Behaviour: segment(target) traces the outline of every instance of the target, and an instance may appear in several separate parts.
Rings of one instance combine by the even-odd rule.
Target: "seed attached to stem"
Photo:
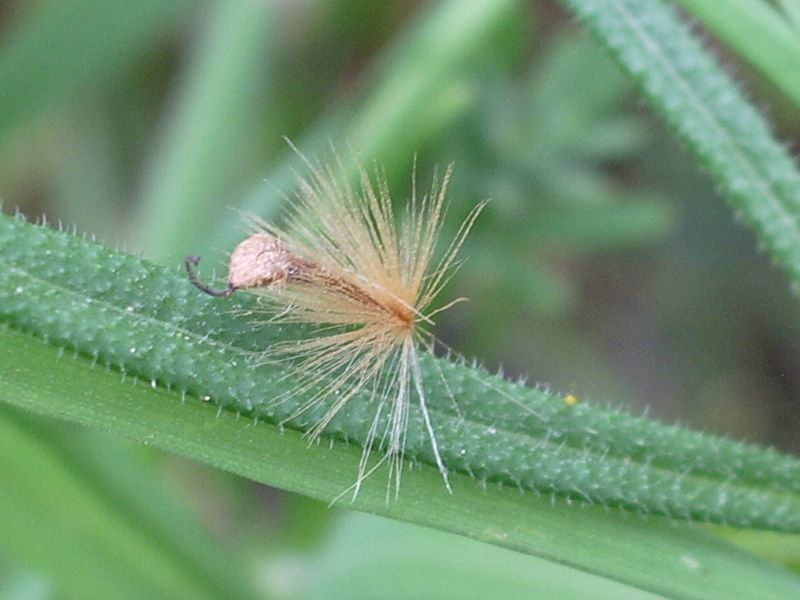
[[[340,170],[304,159],[311,176],[297,179],[297,192],[284,229],[252,217],[255,232],[233,249],[229,262],[226,288],[217,290],[200,283],[194,270],[200,259],[194,255],[185,259],[190,281],[204,293],[223,298],[238,290],[251,290],[265,297],[261,309],[273,313],[268,322],[300,323],[312,326],[306,338],[277,343],[263,351],[265,360],[277,359],[287,367],[287,376],[294,378],[291,389],[272,402],[296,402],[298,407],[288,420],[310,411],[316,412],[314,424],[305,434],[315,440],[348,402],[357,397],[374,405],[374,416],[366,439],[353,492],[357,493],[363,480],[383,463],[389,464],[390,487],[399,492],[404,447],[412,402],[417,406],[430,442],[433,459],[449,491],[448,474],[436,440],[434,423],[429,414],[419,361],[420,353],[432,350],[434,337],[426,330],[434,315],[460,300],[431,311],[430,304],[449,279],[456,266],[455,257],[484,203],[471,211],[437,263],[433,259],[441,228],[449,168],[440,182],[436,178],[429,193],[419,197],[414,186],[402,219],[396,218],[385,180],[380,175],[375,183],[364,169],[359,169],[359,188],[351,186],[340,162]],[[383,455],[374,465],[370,459],[373,449]]]
[[[236,290],[245,289],[266,288],[278,283],[297,278],[303,271],[315,270],[316,266],[309,262],[299,258],[288,251],[278,238],[268,233],[256,233],[247,238],[237,246],[231,255],[228,266],[228,286],[222,290],[215,290],[201,283],[193,269],[199,264],[200,257],[190,256],[186,258],[185,264],[190,281],[200,290],[212,296],[221,297],[229,296]]]

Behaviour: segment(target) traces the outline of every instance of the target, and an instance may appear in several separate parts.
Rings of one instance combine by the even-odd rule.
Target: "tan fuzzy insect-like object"
[[[435,177],[430,193],[418,197],[415,186],[400,219],[396,218],[384,176],[373,179],[360,167],[357,188],[347,183],[340,163],[337,170],[304,159],[311,175],[299,179],[285,228],[252,218],[255,232],[237,246],[230,257],[226,289],[212,290],[198,281],[193,270],[200,258],[188,257],[185,264],[191,280],[200,290],[215,296],[227,296],[238,290],[252,290],[266,297],[275,322],[313,324],[312,333],[303,339],[282,343],[266,351],[267,356],[288,358],[288,369],[301,380],[293,395],[308,395],[293,417],[319,405],[325,406],[324,415],[306,435],[315,440],[338,412],[361,391],[375,406],[375,416],[364,448],[354,489],[356,494],[362,481],[383,462],[387,460],[396,492],[399,488],[405,435],[411,401],[418,403],[441,477],[450,491],[446,467],[442,462],[428,409],[419,364],[420,352],[430,351],[433,339],[426,327],[433,324],[432,317],[461,299],[430,311],[429,306],[453,273],[457,252],[484,204],[474,207],[441,257],[434,262],[434,250],[440,234],[450,167],[439,182]],[[368,470],[368,458],[377,442],[384,455],[377,465]],[[382,417],[387,424],[385,431],[378,431]]]

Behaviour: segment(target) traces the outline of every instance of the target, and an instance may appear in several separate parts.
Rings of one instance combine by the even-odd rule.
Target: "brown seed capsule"
[[[247,289],[268,287],[295,277],[305,270],[313,268],[311,264],[295,256],[273,235],[261,232],[252,235],[240,243],[231,254],[228,267],[228,287],[222,290],[214,290],[199,282],[192,268],[199,263],[200,258],[196,256],[186,257],[186,268],[192,283],[205,293],[215,296],[227,296],[239,289]]]
[[[237,289],[242,289],[264,287],[286,280],[298,269],[297,258],[289,252],[277,238],[267,233],[257,233],[242,241],[234,250],[230,257],[228,269],[228,282],[230,287]]]
[[[357,494],[362,482],[382,464],[388,464],[389,479],[398,494],[412,400],[417,404],[436,464],[449,491],[448,471],[440,454],[423,384],[420,354],[432,350],[434,339],[426,327],[433,325],[432,317],[461,299],[431,309],[431,304],[457,267],[456,255],[484,203],[479,204],[469,214],[442,256],[434,261],[434,250],[438,240],[450,168],[441,180],[435,179],[430,191],[420,197],[412,185],[412,196],[401,218],[396,218],[384,178],[372,182],[366,170],[358,169],[358,186],[351,185],[344,174],[304,159],[311,172],[307,179],[298,179],[296,197],[286,216],[286,230],[252,216],[248,219],[254,233],[233,249],[228,266],[227,287],[221,290],[210,289],[198,281],[193,270],[200,258],[190,256],[185,260],[190,281],[202,291],[215,296],[227,296],[240,289],[257,292],[263,301],[252,312],[270,313],[269,323],[304,323],[297,336],[277,341],[260,353],[264,360],[278,362],[285,367],[293,385],[273,401],[298,405],[287,421],[313,410],[316,414],[305,435],[316,440],[350,401],[360,396],[374,406],[374,418],[362,446],[357,479],[350,489]],[[383,453],[376,463],[369,461],[373,450]]]

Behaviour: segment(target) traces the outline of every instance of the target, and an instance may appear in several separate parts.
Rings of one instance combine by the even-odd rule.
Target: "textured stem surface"
[[[488,482],[499,482],[551,496],[669,517],[800,532],[800,461],[766,450],[586,404],[567,406],[559,396],[513,383],[466,365],[428,357],[422,364],[431,418],[445,467]],[[208,400],[223,408],[278,423],[294,415],[305,398],[289,395],[287,400],[275,401],[294,385],[282,365],[264,364],[258,352],[292,334],[291,326],[260,325],[267,317],[251,313],[258,310],[258,298],[244,294],[237,298],[215,299],[197,291],[180,271],[167,270],[74,237],[5,217],[0,223],[0,250],[4,263],[0,279],[0,316],[5,322],[157,385]],[[366,397],[356,396],[332,421],[326,432],[329,437],[364,444],[375,410]],[[408,459],[436,464],[419,409],[412,405],[406,449]],[[328,407],[319,406],[287,423],[304,432],[318,422]]]
[[[379,472],[364,483],[352,507],[458,533],[565,564],[672,597],[754,597],[769,588],[777,599],[797,597],[800,582],[786,573],[708,537],[700,531],[653,518],[642,520],[628,511],[606,511],[589,503],[632,508],[639,513],[682,515],[797,531],[798,461],[767,451],[584,405],[567,406],[560,397],[520,386],[457,363],[427,360],[424,367],[431,416],[453,487],[453,495],[447,494],[433,463],[422,421],[415,413],[409,433],[409,454],[421,464],[406,473],[399,500],[386,503],[386,480]],[[293,409],[271,401],[291,384],[280,367],[254,365],[254,351],[292,332],[255,324],[253,315],[233,313],[258,308],[253,297],[213,299],[195,290],[181,270],[167,270],[72,236],[4,217],[0,219],[0,318],[8,327],[0,330],[0,381],[4,382],[2,400],[27,409],[116,432],[276,486],[329,501],[353,482],[361,449],[335,442],[344,437],[358,443],[369,429],[370,406],[357,397],[331,427],[329,442],[309,447],[298,431],[271,426],[265,417],[256,428],[242,413],[282,418]],[[439,369],[458,402],[463,418],[455,414],[450,396],[444,390]],[[535,492],[519,494],[511,482]],[[480,481],[498,481],[482,492]]]
[[[750,224],[772,257],[787,273],[795,290],[800,287],[800,175],[791,157],[774,137],[762,116],[744,99],[734,83],[679,19],[674,9],[660,0],[562,0],[596,35],[623,69],[635,80],[650,103],[709,173],[739,215]]]

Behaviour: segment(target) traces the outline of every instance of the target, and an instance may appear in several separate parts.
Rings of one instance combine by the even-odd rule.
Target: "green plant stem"
[[[622,512],[593,507],[580,508],[497,485],[485,491],[477,480],[454,473],[454,495],[447,495],[435,469],[422,465],[406,474],[399,501],[386,502],[384,480],[374,477],[367,480],[351,508],[457,533],[503,547],[538,556],[674,598],[718,597],[731,598],[793,598],[800,590],[800,579],[710,537],[696,528],[655,518],[643,519]],[[2,400],[32,411],[108,430],[259,481],[328,502],[351,483],[361,452],[353,445],[309,445],[298,432],[251,420],[206,402],[198,401],[133,378],[69,353],[59,357],[59,350],[11,329],[0,330],[0,381],[4,382]]]
[[[559,396],[515,384],[464,365],[427,357],[423,362],[425,383],[442,456],[449,470],[465,473],[487,484],[497,482],[563,499],[689,519],[791,531],[800,531],[800,461],[768,451],[583,404],[567,407]],[[70,236],[8,218],[0,219],[0,252],[6,265],[0,275],[0,318],[15,327],[28,330],[56,344],[77,350],[133,376],[211,401],[225,409],[307,430],[329,409],[324,401],[292,419],[305,400],[304,394],[289,394],[293,384],[280,365],[262,363],[258,352],[297,333],[290,327],[254,326],[252,312],[258,310],[258,297],[245,294],[226,300],[212,299],[190,286],[183,273],[162,269]],[[328,437],[365,444],[374,415],[368,395],[357,396],[346,405],[326,429]],[[411,405],[406,447],[406,457],[433,465],[434,459],[417,405]]]
[[[800,107],[800,32],[766,0],[678,0],[686,9],[731,48],[760,71]]]
[[[800,175],[792,159],[772,135],[765,121],[741,95],[734,84],[679,19],[674,9],[660,0],[561,0],[564,4],[590,28],[620,65],[637,83],[654,108],[706,169],[739,215],[751,225],[771,256],[787,273],[793,288],[800,289]]]

